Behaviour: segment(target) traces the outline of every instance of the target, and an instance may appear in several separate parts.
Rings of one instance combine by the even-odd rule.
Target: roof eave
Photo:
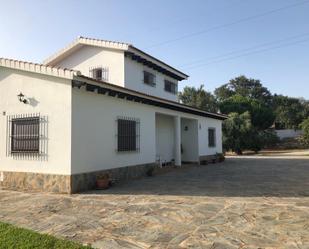
[[[145,98],[150,100],[159,102],[164,104],[189,110],[196,113],[197,112],[202,114],[198,116],[206,116],[211,118],[220,120],[224,120],[228,118],[226,115],[217,113],[213,113],[205,111],[201,109],[182,104],[174,101],[163,99],[162,98],[150,95],[140,92],[126,88],[99,80],[93,79],[83,75],[78,75],[80,76],[74,77],[75,80],[80,81],[85,81],[90,84],[103,85],[101,86],[106,87],[112,90],[120,92],[125,93],[139,97]],[[199,114],[194,114],[197,115]]]
[[[171,66],[160,60],[145,52],[137,48],[132,45],[130,45],[128,51],[135,52],[136,52],[143,55],[156,62],[160,65],[160,64],[166,68],[167,68],[179,76],[184,80],[188,79],[189,77],[190,76],[186,74]]]
[[[41,64],[23,61],[5,58],[0,58],[0,67],[10,68],[11,69],[30,72],[35,73],[51,76],[68,79],[73,79],[74,76],[77,76],[81,74],[79,73],[81,72],[70,69],[54,67],[49,66]]]

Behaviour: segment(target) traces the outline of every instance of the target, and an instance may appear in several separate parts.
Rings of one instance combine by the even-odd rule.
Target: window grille
[[[7,155],[43,155],[47,155],[47,118],[38,114],[24,114],[20,115],[13,115],[7,117]]]
[[[104,81],[108,82],[109,80],[109,68],[107,67],[92,67],[94,68],[90,68],[89,73],[90,77],[95,79],[97,80]]]
[[[208,146],[211,147],[215,147],[216,145],[216,132],[215,128],[209,128],[208,131]]]
[[[177,94],[178,89],[177,88],[177,84],[168,80],[166,80],[164,81],[165,85],[164,87],[165,91],[175,94]]]
[[[140,147],[140,124],[139,119],[136,119],[124,117],[118,117],[117,120],[117,151],[120,152],[139,151]]]
[[[153,86],[157,85],[156,84],[156,76],[153,74],[147,71],[143,71],[144,79],[143,77],[143,82],[148,85]]]

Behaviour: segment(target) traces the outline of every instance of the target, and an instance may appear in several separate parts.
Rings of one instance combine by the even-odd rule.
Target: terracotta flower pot
[[[98,189],[107,189],[109,186],[109,179],[97,179],[96,181],[96,185]]]

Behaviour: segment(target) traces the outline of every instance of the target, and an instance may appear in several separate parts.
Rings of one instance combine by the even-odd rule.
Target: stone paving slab
[[[225,163],[202,166],[181,170],[116,186],[106,191],[94,191],[82,194],[71,195],[62,195],[38,193],[26,193],[0,190],[0,221],[8,222],[23,227],[88,244],[98,248],[203,248],[216,249],[239,248],[288,248],[309,249],[309,160],[303,159],[276,159],[252,158],[240,159],[228,159]]]

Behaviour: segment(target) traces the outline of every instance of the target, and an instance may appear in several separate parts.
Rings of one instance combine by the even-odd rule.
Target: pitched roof
[[[166,68],[174,74],[178,75],[178,77],[182,79],[186,79],[190,76],[180,71],[160,60],[139,49],[128,43],[112,41],[97,39],[89,38],[80,36],[74,41],[70,44],[53,55],[46,59],[43,63],[47,65],[54,66],[60,61],[67,56],[71,54],[85,45],[113,49],[121,50],[128,53],[133,54],[139,57],[144,57],[151,63],[157,64],[158,66]]]
[[[9,68],[25,71],[43,74],[58,77],[70,79],[73,79],[74,76],[80,75],[80,73],[81,72],[70,69],[55,67],[45,65],[41,64],[18,60],[5,58],[0,58],[0,67],[4,67]]]

